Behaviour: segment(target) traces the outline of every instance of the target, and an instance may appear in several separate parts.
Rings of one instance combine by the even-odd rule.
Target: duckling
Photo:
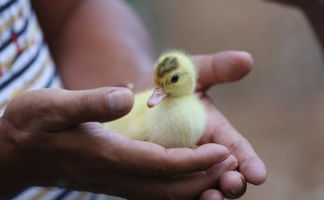
[[[133,108],[129,114],[117,120],[103,124],[106,129],[116,132],[133,139],[151,142],[161,145],[167,148],[184,147],[194,148],[201,137],[204,131],[206,123],[206,114],[203,106],[198,97],[194,94],[197,78],[197,73],[196,68],[188,55],[180,51],[170,51],[161,55],[154,67],[154,84],[155,88],[141,92],[135,95]]]

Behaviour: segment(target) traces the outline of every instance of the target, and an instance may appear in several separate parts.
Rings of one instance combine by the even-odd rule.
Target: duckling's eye
[[[173,75],[171,79],[171,82],[174,83],[178,81],[179,77],[179,75],[177,74],[175,75]]]

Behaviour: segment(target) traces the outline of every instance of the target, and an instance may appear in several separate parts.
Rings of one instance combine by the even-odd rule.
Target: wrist
[[[305,14],[313,28],[314,31],[317,36],[319,42],[323,49],[324,47],[324,25],[323,27],[324,13],[323,11],[324,7],[324,1],[320,0],[316,1],[312,1],[308,3],[307,2],[300,6],[299,5],[300,8]]]
[[[310,10],[317,11],[317,12],[322,11],[324,5],[324,1],[316,0],[318,1],[311,1],[303,0],[305,1],[301,1],[296,4],[296,6],[300,7],[302,10],[306,11]]]
[[[299,7],[299,8],[304,10],[305,8],[306,10],[308,9],[316,7],[324,6],[324,1],[322,0],[270,0],[268,1],[272,1],[285,4],[294,6]]]

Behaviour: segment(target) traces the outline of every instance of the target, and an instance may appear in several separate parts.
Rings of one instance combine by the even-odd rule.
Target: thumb
[[[60,131],[74,126],[84,122],[91,122],[96,121],[101,122],[110,121],[122,117],[130,111],[133,103],[133,96],[131,91],[127,88],[109,87],[101,88],[89,90],[72,91],[60,89],[44,89],[27,93],[13,100],[8,106],[4,114],[10,121],[14,121],[18,127],[26,126],[40,130],[49,131]],[[21,114],[17,118],[17,113]]]
[[[199,71],[199,77],[198,82],[202,88],[207,88],[215,84],[236,81],[242,78],[250,72],[253,64],[253,58],[249,53],[240,51],[226,51],[218,53],[207,55],[202,55],[194,56],[193,59],[194,63],[196,64]]]

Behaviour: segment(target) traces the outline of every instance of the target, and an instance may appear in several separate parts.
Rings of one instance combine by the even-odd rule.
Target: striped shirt
[[[8,102],[13,98],[27,91],[43,88],[56,87],[60,87],[61,85],[59,77],[57,75],[54,64],[50,56],[49,51],[39,27],[36,17],[31,8],[30,2],[27,0],[0,0],[0,115],[2,114]]]
[[[55,66],[51,58],[50,53],[32,8],[29,0],[0,0],[0,116],[2,115],[5,108],[9,101],[15,97],[27,91],[45,88],[61,87],[61,82],[56,70]],[[52,188],[32,187],[24,190],[7,198],[6,200],[100,200],[107,199],[107,196],[103,195],[92,194],[87,192],[80,192],[57,188]]]

